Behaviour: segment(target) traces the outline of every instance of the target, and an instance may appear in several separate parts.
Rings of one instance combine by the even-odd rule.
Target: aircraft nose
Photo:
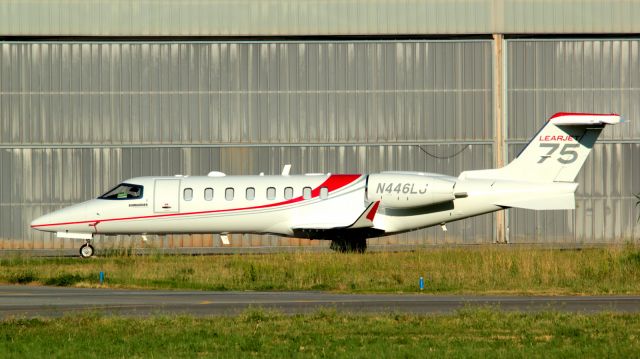
[[[53,223],[52,219],[53,219],[52,212],[51,214],[47,214],[39,217],[33,220],[30,224],[31,228],[38,230],[45,230],[47,224],[49,224]]]
[[[42,216],[31,221],[30,225],[32,228],[36,227],[40,224],[42,223]]]
[[[56,211],[46,214],[35,219],[30,224],[31,228],[42,231],[54,232],[58,231],[73,230],[72,225],[82,224],[85,220],[86,214],[85,203],[75,205],[60,209]]]

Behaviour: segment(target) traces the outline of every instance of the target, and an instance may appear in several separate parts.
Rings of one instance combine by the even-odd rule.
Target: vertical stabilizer
[[[505,167],[493,170],[471,171],[463,172],[462,176],[511,180],[516,180],[542,182],[573,182],[591,151],[595,142],[606,124],[616,124],[622,122],[621,116],[613,114],[557,113],[551,117],[517,157]]]

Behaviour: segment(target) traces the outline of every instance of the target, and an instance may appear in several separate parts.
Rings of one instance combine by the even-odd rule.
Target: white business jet
[[[58,233],[58,237],[83,239],[87,242],[80,248],[81,257],[91,257],[95,251],[90,242],[95,234],[116,235],[219,233],[224,244],[228,244],[227,233],[252,233],[332,240],[332,248],[342,251],[365,251],[367,238],[389,235],[439,225],[445,230],[448,222],[514,207],[535,210],[562,210],[575,208],[574,193],[578,185],[574,181],[604,126],[623,122],[618,114],[558,113],[552,116],[518,156],[506,166],[497,169],[465,171],[457,177],[421,172],[386,172],[370,174],[321,174],[289,175],[289,164],[280,175],[228,176],[220,172],[212,172],[205,176],[141,177],[129,179],[97,198],[59,210],[36,219],[30,224],[33,229]]]

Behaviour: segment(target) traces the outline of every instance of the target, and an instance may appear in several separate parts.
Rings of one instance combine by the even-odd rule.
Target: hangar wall
[[[503,238],[513,243],[579,244],[622,242],[640,237],[633,193],[640,192],[640,22],[640,0],[537,1],[473,0],[379,1],[213,0],[157,1],[69,0],[10,0],[0,3],[0,248],[77,248],[80,244],[28,229],[29,220],[45,212],[95,196],[124,178],[141,175],[203,174],[213,169],[240,174],[279,173],[283,163],[293,163],[293,172],[372,172],[382,170],[424,170],[456,175],[462,170],[492,167],[498,161],[513,158],[549,115],[561,111],[620,112],[630,123],[607,129],[580,173],[576,211],[536,212],[510,209],[504,223],[501,216],[488,215],[450,224],[448,232],[430,229],[370,241],[380,246],[453,243],[489,243]],[[232,237],[232,247],[324,246],[319,242],[247,235]],[[152,246],[220,248],[220,239],[210,236],[154,237]],[[101,246],[131,245],[130,238],[118,237],[101,242]]]
[[[4,248],[76,248],[78,241],[54,239],[50,234],[32,231],[28,223],[38,215],[63,206],[93,198],[124,179],[144,175],[205,174],[214,169],[235,174],[280,173],[283,164],[292,163],[292,173],[319,172],[345,173],[390,170],[420,170],[456,175],[463,170],[492,167],[493,158],[491,43],[487,40],[454,41],[225,42],[135,43],[111,42],[7,42],[0,44],[1,133],[0,178],[0,233]],[[373,240],[369,244],[477,243],[493,241],[493,216],[484,216],[450,225],[447,233],[432,229]],[[234,238],[234,243],[257,246],[309,244],[309,241],[249,235]],[[192,237],[177,239],[156,238],[157,245],[194,245]],[[204,238],[205,243],[220,245],[219,239]]]
[[[198,42],[5,42],[1,44],[0,71],[0,147],[0,236],[3,248],[77,248],[76,242],[29,230],[28,221],[43,213],[96,196],[124,178],[142,175],[204,174],[214,169],[236,174],[279,173],[283,163],[292,163],[295,172],[373,172],[383,170],[424,170],[457,175],[461,170],[493,167],[494,147],[491,40],[434,41]],[[557,111],[619,112],[632,120],[640,115],[639,40],[633,39],[506,40],[506,156],[511,159],[548,116]],[[607,128],[581,174],[576,211],[535,212],[510,209],[507,224],[508,240],[514,243],[591,243],[618,242],[636,238],[640,230],[635,220],[633,192],[640,188],[640,126],[633,120],[622,126]],[[447,233],[431,229],[369,241],[374,245],[400,244],[493,243],[495,219],[490,215],[451,224]],[[320,245],[316,242],[265,236],[234,236],[234,246]],[[154,238],[156,246],[220,246],[219,239],[210,236]],[[128,245],[131,239],[111,238],[101,245]]]

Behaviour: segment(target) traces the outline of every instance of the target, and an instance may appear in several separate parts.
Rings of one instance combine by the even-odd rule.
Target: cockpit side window
[[[114,200],[141,199],[143,196],[143,186],[132,184],[122,183],[117,186],[104,194],[97,198],[101,199]]]

